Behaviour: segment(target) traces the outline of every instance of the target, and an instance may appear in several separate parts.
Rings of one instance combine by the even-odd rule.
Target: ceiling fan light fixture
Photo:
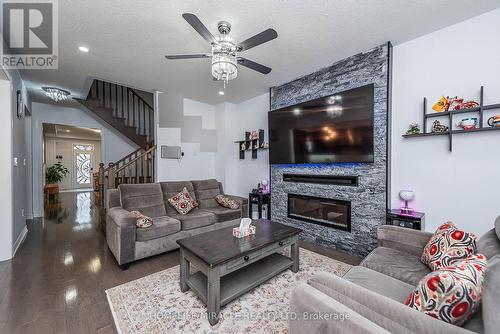
[[[211,69],[212,75],[215,79],[227,82],[236,78],[238,73],[236,56],[234,55],[220,53],[216,54],[212,57],[212,64]]]
[[[236,78],[238,74],[237,63],[236,45],[233,41],[226,36],[217,38],[217,44],[212,45],[212,55],[211,72],[213,77],[217,80],[221,80],[225,83]]]

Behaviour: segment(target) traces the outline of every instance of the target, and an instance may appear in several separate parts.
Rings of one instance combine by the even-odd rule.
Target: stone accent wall
[[[385,44],[340,61],[331,66],[271,89],[271,110],[277,109],[347,90],[369,84],[374,83],[374,139],[375,163],[312,165],[271,165],[272,204],[272,219],[278,222],[299,227],[305,230],[300,237],[304,240],[362,257],[367,255],[376,245],[376,228],[385,222],[387,185],[387,157],[388,91],[390,60],[389,62],[390,44]],[[287,218],[287,193],[293,193],[352,201],[352,232],[348,232]],[[284,182],[281,176],[285,173],[334,175],[359,175],[359,187]]]

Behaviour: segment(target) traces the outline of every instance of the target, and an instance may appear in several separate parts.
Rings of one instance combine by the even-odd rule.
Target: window
[[[85,151],[94,151],[94,145],[86,144],[74,144],[73,147],[74,150]]]

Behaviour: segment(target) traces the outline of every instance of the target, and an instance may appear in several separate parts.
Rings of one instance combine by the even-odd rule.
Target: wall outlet
[[[21,216],[24,217],[25,215],[25,210],[23,207],[21,210]]]
[[[23,166],[26,166],[26,158],[23,158]]]
[[[17,167],[18,165],[18,158],[16,157],[13,158],[13,163],[14,167]]]

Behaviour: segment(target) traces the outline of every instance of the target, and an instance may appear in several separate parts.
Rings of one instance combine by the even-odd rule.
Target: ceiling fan
[[[213,80],[220,81],[224,81],[224,85],[229,81],[235,79],[238,73],[237,64],[241,65],[266,75],[271,72],[271,68],[255,62],[240,56],[238,54],[261,44],[265,43],[278,37],[277,32],[273,29],[268,29],[241,42],[237,43],[228,36],[231,29],[231,24],[225,21],[219,21],[218,26],[219,36],[214,37],[196,15],[189,13],[185,13],[181,16],[211,45],[211,53],[205,53],[186,55],[166,55],[165,57],[172,60],[202,58],[212,58],[211,69]]]

